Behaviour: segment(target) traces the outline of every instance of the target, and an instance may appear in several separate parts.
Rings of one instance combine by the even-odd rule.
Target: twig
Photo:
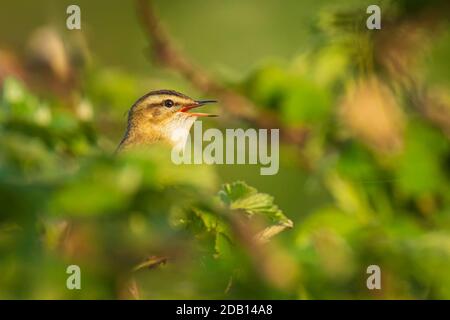
[[[305,128],[288,128],[284,126],[278,118],[273,114],[266,112],[261,108],[257,108],[249,99],[233,90],[226,87],[214,79],[205,71],[200,67],[191,62],[173,43],[169,35],[161,25],[154,11],[150,0],[137,0],[137,10],[144,29],[153,48],[154,60],[158,63],[179,73],[195,87],[206,94],[212,94],[220,100],[221,104],[230,116],[247,121],[260,128],[280,128],[280,137],[285,142],[301,146],[307,138],[308,132]]]
[[[140,293],[139,288],[137,284],[135,279],[133,277],[130,281],[128,288],[129,292],[133,298],[133,299],[138,300],[140,300]]]
[[[261,244],[269,242],[271,238],[278,234],[286,229],[294,228],[293,227],[293,223],[290,219],[285,221],[268,227],[262,230],[261,232],[257,233],[254,239]]]
[[[153,256],[143,262],[133,268],[133,272],[135,272],[142,269],[151,269],[163,264],[165,264],[167,261],[167,257]]]
[[[269,240],[274,234],[267,234],[267,238],[263,239],[255,237],[253,231],[253,226],[246,219],[244,220],[243,215],[236,215],[232,214],[227,216],[232,230],[238,242],[240,243],[247,253],[255,269],[263,279],[273,286],[280,288],[284,288],[289,285],[294,275],[277,271],[280,270],[280,261],[278,261],[279,255],[276,254],[276,247],[268,245]],[[293,226],[292,222],[289,219],[282,228],[285,229]],[[277,233],[281,231],[278,227],[272,230],[273,232],[277,228]],[[234,210],[238,212],[242,210]]]

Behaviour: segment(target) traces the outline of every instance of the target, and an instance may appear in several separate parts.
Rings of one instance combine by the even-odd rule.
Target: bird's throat
[[[181,151],[185,146],[187,140],[189,136],[190,129],[197,118],[194,116],[189,116],[187,117],[181,117],[171,122],[165,127],[165,131],[163,135],[167,140],[168,143],[174,147],[177,151]]]

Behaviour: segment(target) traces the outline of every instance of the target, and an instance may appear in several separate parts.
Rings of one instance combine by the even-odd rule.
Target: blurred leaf
[[[448,148],[448,144],[435,130],[418,123],[417,124],[411,123],[407,133],[405,150],[399,159],[396,174],[397,178],[396,182],[400,189],[408,195],[416,196],[426,193],[431,193],[439,191],[445,176],[442,167],[441,161],[443,152]]]
[[[324,90],[312,82],[298,79],[298,80],[292,82],[290,88],[282,105],[282,117],[286,124],[307,124],[312,125],[325,122],[329,114],[331,105],[330,97],[328,91]]]

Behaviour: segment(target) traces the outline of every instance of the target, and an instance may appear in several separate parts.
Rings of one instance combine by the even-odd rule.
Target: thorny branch
[[[277,116],[264,111],[256,106],[247,98],[233,90],[226,87],[208,74],[205,70],[191,62],[184,53],[179,50],[173,43],[169,35],[160,23],[154,10],[151,4],[151,0],[137,0],[137,12],[141,20],[142,25],[152,46],[154,58],[155,62],[173,70],[180,74],[194,86],[199,90],[206,94],[212,94],[219,99],[222,106],[227,112],[227,114],[235,118],[244,120],[260,128],[280,128],[280,137],[284,142],[300,146],[304,144],[308,133],[305,128],[288,128],[283,125]]]

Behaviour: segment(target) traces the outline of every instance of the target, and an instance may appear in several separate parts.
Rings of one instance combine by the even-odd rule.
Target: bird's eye
[[[172,100],[168,99],[164,101],[164,106],[170,108],[174,105],[174,102]]]

